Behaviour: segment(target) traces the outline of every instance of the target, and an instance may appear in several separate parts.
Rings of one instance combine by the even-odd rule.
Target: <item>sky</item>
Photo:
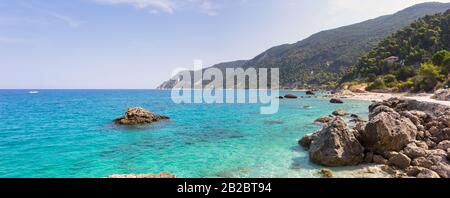
[[[320,31],[348,25],[395,12],[418,3],[427,2],[426,0],[246,0],[72,0],[68,1],[54,0],[0,0],[0,89],[152,89],[171,76],[172,72],[179,67],[192,68],[194,60],[202,59],[205,66],[228,61],[250,59],[274,46],[287,43],[294,43]],[[442,0],[438,2],[450,2],[450,0]]]

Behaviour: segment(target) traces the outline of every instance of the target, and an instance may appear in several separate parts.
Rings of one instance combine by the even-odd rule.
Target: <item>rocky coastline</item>
[[[449,161],[450,151],[450,107],[438,104],[405,99],[392,98],[384,101],[372,103],[369,108],[369,120],[365,121],[356,115],[350,115],[353,119],[350,125],[344,119],[348,114],[338,110],[331,116],[321,118],[316,121],[325,125],[323,129],[314,133],[304,136],[298,143],[309,151],[310,160],[314,163],[328,167],[337,167],[375,164],[382,165],[381,169],[396,178],[410,177],[423,178],[450,178],[450,165]]]

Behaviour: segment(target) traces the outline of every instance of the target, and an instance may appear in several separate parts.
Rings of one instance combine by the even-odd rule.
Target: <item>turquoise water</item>
[[[349,112],[366,115],[368,102],[348,101],[344,104],[331,104],[325,98],[313,98],[293,100],[281,100],[279,113],[271,115],[259,115],[259,104],[174,104],[170,99],[170,91],[142,90],[42,90],[37,94],[31,94],[26,90],[0,90],[0,177],[64,178],[105,177],[112,174],[172,172],[179,177],[299,177],[317,177],[317,166],[310,163],[306,152],[297,145],[297,140],[303,135],[321,128],[312,122],[317,118],[328,114],[337,109],[343,109]],[[128,107],[146,107],[156,113],[171,116],[171,120],[139,128],[123,128],[111,124],[112,120],[122,115]],[[303,109],[305,105],[312,106],[312,109]],[[304,92],[293,92],[303,96]]]

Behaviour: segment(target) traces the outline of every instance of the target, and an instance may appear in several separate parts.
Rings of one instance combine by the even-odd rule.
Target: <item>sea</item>
[[[171,99],[171,92],[162,90],[0,90],[0,178],[102,178],[114,174],[136,174],[168,172],[182,178],[309,178],[320,177],[319,171],[322,167],[309,162],[308,152],[298,145],[298,141],[303,135],[314,132],[322,128],[313,121],[319,117],[329,115],[338,108],[367,118],[369,102],[349,100],[344,100],[345,104],[330,104],[329,98],[318,96],[308,98],[303,91],[281,91],[281,95],[292,93],[298,95],[299,99],[281,99],[278,113],[266,115],[260,113],[260,108],[264,104],[176,104]],[[143,107],[157,114],[166,115],[172,119],[145,126],[129,127],[117,126],[113,124],[113,120],[123,115],[131,107]]]

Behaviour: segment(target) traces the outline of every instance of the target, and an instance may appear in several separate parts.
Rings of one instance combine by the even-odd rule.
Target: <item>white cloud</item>
[[[155,14],[159,13],[159,11],[167,13],[173,13],[177,10],[188,9],[193,9],[209,15],[216,15],[219,13],[217,12],[218,6],[211,0],[93,0],[94,2],[107,5],[130,5],[138,9],[147,9],[150,13]]]
[[[93,0],[96,2],[104,4],[110,4],[114,5],[119,4],[126,4],[134,6],[136,9],[140,9],[153,8],[161,10],[165,12],[171,13],[173,12],[175,8],[175,4],[170,0]]]

